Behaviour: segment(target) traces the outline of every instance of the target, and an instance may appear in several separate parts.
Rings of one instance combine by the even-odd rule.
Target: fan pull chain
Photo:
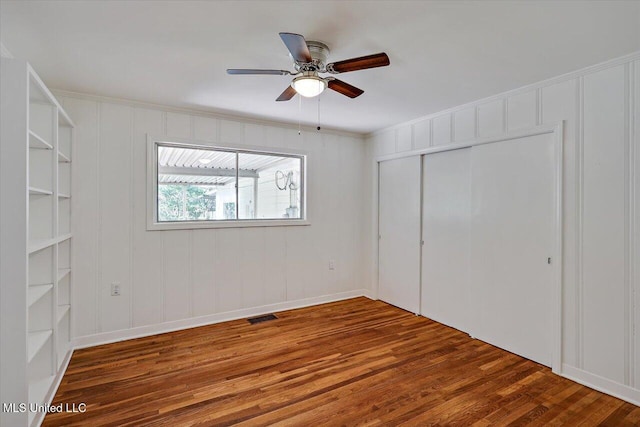
[[[302,136],[301,135],[301,110],[302,96],[299,95],[298,97],[299,103],[298,124],[298,135]]]
[[[321,130],[320,123],[320,97],[318,94],[317,100],[318,98],[317,109],[317,131],[319,131]]]

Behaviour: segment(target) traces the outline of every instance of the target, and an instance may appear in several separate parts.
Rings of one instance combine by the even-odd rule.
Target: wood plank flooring
[[[640,426],[640,408],[554,375],[548,368],[469,337],[461,332],[378,301],[358,298],[344,301],[277,313],[279,319],[251,325],[245,319],[80,350],[75,352],[53,403],[87,403],[86,413],[47,415],[43,425],[122,426],[186,426],[232,425],[323,426],[356,425],[364,426],[415,425],[465,426],[530,425],[542,426],[577,425]]]

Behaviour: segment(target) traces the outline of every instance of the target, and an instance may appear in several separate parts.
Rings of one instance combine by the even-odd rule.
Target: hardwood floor
[[[350,300],[277,313],[279,319],[253,325],[240,320],[75,351],[53,403],[87,403],[87,413],[47,415],[43,425],[124,426],[242,425],[247,426],[274,425],[325,426],[348,425],[458,425],[462,426],[517,425],[585,425],[640,426],[640,408],[554,375],[548,368],[469,337],[461,332],[378,301],[358,298]]]

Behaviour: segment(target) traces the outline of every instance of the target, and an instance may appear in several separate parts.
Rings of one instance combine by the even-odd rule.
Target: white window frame
[[[161,230],[231,228],[282,226],[301,226],[310,225],[308,217],[307,192],[307,152],[301,150],[257,147],[231,144],[219,145],[205,141],[189,140],[178,138],[155,137],[147,134],[147,185],[146,189],[147,197],[146,207],[147,211],[147,231]],[[158,190],[158,179],[157,170],[158,164],[157,149],[159,144],[183,148],[215,150],[237,153],[259,154],[301,158],[301,176],[300,209],[301,218],[283,219],[243,219],[221,220],[187,221],[158,221],[158,206],[157,202]]]

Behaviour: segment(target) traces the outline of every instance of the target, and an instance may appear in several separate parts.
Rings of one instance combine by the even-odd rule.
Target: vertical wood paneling
[[[284,147],[285,141],[284,129],[279,127],[271,126],[264,126],[264,141],[266,146],[271,147]]]
[[[633,307],[634,319],[633,328],[634,334],[632,343],[634,356],[633,361],[634,365],[632,386],[636,388],[640,387],[640,60],[633,63],[633,67],[631,91],[631,125],[630,134],[633,147],[633,158],[632,205],[632,214],[633,234],[631,259],[632,273]]]
[[[432,119],[432,145],[436,146],[440,145],[444,145],[448,144],[452,142],[451,133],[451,114],[447,114],[445,115],[439,116]]]
[[[625,321],[625,244],[625,149],[624,145],[625,99],[625,75],[623,66],[619,66],[584,76],[584,198],[583,227],[584,361],[584,368],[588,371],[624,384]]]
[[[563,159],[563,264],[568,267],[563,269],[563,345],[562,352],[564,362],[576,367],[578,362],[578,331],[579,323],[577,319],[578,314],[577,263],[577,213],[579,208],[576,189],[578,182],[576,174],[578,161],[576,144],[577,102],[577,80],[569,80],[542,88],[541,92],[542,110],[542,124],[555,124],[564,120]]]
[[[325,294],[324,290],[333,285],[334,276],[327,273],[326,266],[333,252],[332,248],[336,238],[345,243],[345,237],[339,235],[338,224],[335,220],[334,209],[338,209],[339,204],[334,177],[338,174],[342,177],[345,171],[340,170],[338,155],[332,155],[333,150],[338,150],[340,146],[333,135],[312,133],[305,134],[305,143],[315,154],[308,158],[308,182],[310,215],[312,226],[302,228],[298,227],[287,231],[286,235],[287,253],[288,264],[286,269],[287,295],[288,300],[294,299],[298,296],[303,297]],[[306,241],[312,241],[318,243],[306,249],[307,259],[294,252]],[[309,273],[303,274],[305,267]]]
[[[342,235],[347,243],[340,246],[341,250],[338,258],[344,267],[338,270],[339,278],[339,285],[336,292],[346,289],[357,289],[362,287],[361,278],[361,241],[358,237],[364,232],[359,221],[359,227],[355,227],[344,221],[339,221],[343,229]],[[341,137],[340,148],[340,167],[345,173],[344,189],[341,204],[347,206],[352,202],[361,207],[364,203],[363,193],[359,177],[364,166],[363,162],[362,147],[357,144],[348,144],[346,137]]]
[[[332,213],[332,222],[336,223],[335,230],[336,234],[331,243],[332,251],[329,255],[329,259],[340,260],[339,265],[336,261],[336,270],[329,270],[327,261],[322,267],[329,278],[327,294],[336,293],[343,289],[350,289],[352,280],[351,272],[357,263],[356,259],[352,256],[358,249],[351,246],[358,228],[340,220],[340,206],[347,206],[350,200],[358,204],[359,192],[357,188],[353,188],[353,182],[356,178],[353,173],[353,155],[350,148],[341,137],[336,137],[336,149],[331,152],[336,154],[335,162],[339,170],[344,171],[343,180],[340,185],[341,189],[335,196],[338,208]],[[343,245],[335,245],[339,235],[345,239]],[[410,137],[411,127],[406,125],[404,133]]]
[[[305,136],[311,133],[316,133],[313,131],[309,131],[298,133],[298,130],[287,128],[283,129],[284,133],[284,143],[281,147],[289,149],[299,150],[305,148],[304,143]]]
[[[217,120],[213,118],[203,117],[197,116],[193,118],[194,122],[194,138],[200,141],[204,141],[217,142]]]
[[[413,129],[413,135],[414,149],[421,149],[428,148],[431,143],[431,120],[422,120],[412,125]]]
[[[507,114],[508,120],[507,127],[509,131],[514,130],[533,127],[537,124],[538,107],[537,106],[537,90],[531,90],[531,91],[518,94],[508,98],[507,101]]]
[[[261,125],[253,124],[245,124],[244,129],[244,140],[248,146],[265,146],[265,127]]]
[[[162,263],[164,286],[164,320],[168,321],[188,318],[191,314],[190,311],[191,293],[190,284],[191,264],[190,249],[191,245],[190,236],[191,231],[184,231],[163,231],[163,265]]]
[[[505,119],[504,114],[504,100],[501,99],[487,103],[478,106],[478,128],[480,137],[486,137],[498,135],[504,133],[504,123]]]
[[[395,152],[395,136],[396,136],[394,131],[386,131],[375,135],[372,143],[374,147],[374,152],[376,156],[380,156],[388,154],[391,154]]]
[[[146,165],[147,157],[147,133],[154,135],[161,135],[164,127],[163,113],[157,110],[152,110],[136,108],[135,112],[133,149],[134,153],[133,160],[134,164],[133,171],[133,262],[132,304],[133,306],[132,323],[134,327],[160,323],[163,319],[163,281],[162,270],[159,266],[162,255],[162,233],[146,231],[146,208],[147,184],[146,167],[140,167],[136,165]]]
[[[264,255],[264,267],[263,276],[265,293],[264,294],[264,304],[270,304],[286,301],[286,262],[287,264],[285,235],[280,228],[268,227],[264,231],[263,249]]]
[[[215,313],[215,291],[217,283],[217,271],[215,263],[217,256],[216,236],[217,230],[199,230],[193,232],[192,249],[191,253],[192,277],[192,284],[193,316],[200,316]]]
[[[187,138],[191,136],[191,123],[192,117],[188,115],[184,114],[176,113],[172,113],[168,112],[166,115],[166,136],[172,137]]]
[[[364,145],[360,139],[306,131],[300,137],[295,129],[253,124],[110,103],[98,108],[98,103],[71,98],[67,100],[70,113],[77,122],[77,157],[74,161],[74,210],[75,242],[78,258],[75,276],[78,284],[76,316],[78,336],[162,323],[168,321],[320,295],[363,287],[359,269],[363,237],[360,218],[363,208],[358,194],[364,186],[363,160]],[[280,149],[289,147],[307,151],[309,164],[307,179],[312,227],[275,227],[246,229],[146,231],[146,200],[147,134],[179,138]],[[122,296],[110,297],[110,284],[113,280],[121,282]],[[328,261],[334,258],[339,269],[335,275],[328,275]],[[337,191],[335,184],[345,182],[345,191]]]
[[[318,254],[319,250],[316,248],[306,248],[305,241],[310,241],[312,234],[309,227],[296,227],[294,228],[289,228],[285,231],[286,241],[286,295],[287,301],[291,301],[306,298],[308,290],[314,290],[317,292],[327,287],[327,282],[319,279],[317,266],[326,259],[322,254]],[[304,255],[303,251],[309,251]],[[320,292],[321,296],[325,292]]]
[[[412,149],[412,130],[411,126],[404,126],[396,129],[396,152],[401,152],[408,151]]]
[[[74,149],[74,157],[71,164],[73,180],[71,206],[73,218],[72,224],[73,244],[73,251],[78,260],[74,267],[74,285],[73,289],[75,298],[79,303],[74,305],[76,323],[74,327],[78,336],[93,334],[97,332],[96,313],[99,308],[96,303],[97,285],[96,275],[98,231],[97,225],[99,212],[98,171],[98,104],[94,101],[90,101],[71,98],[65,98],[65,109],[76,124],[75,131],[76,143]]]
[[[244,127],[242,123],[234,121],[224,120],[219,120],[220,132],[220,142],[223,143],[240,144],[244,143]]]
[[[241,308],[243,299],[242,290],[240,283],[241,258],[240,241],[238,234],[238,230],[230,229],[221,229],[216,231],[216,257],[214,261],[216,276],[216,293],[215,298],[216,312],[223,312]]]
[[[240,285],[242,289],[243,296],[242,307],[255,307],[264,305],[265,298],[264,277],[265,264],[264,245],[264,228],[257,228],[243,229],[239,230],[239,236],[241,252],[240,256],[243,261],[240,273]]]
[[[476,127],[476,109],[474,107],[454,112],[454,129],[455,141],[458,142],[472,139],[476,137],[475,133]]]
[[[130,184],[133,114],[133,108],[106,103],[102,103],[100,113],[100,193],[101,203],[100,240],[102,249],[101,254],[101,280],[99,284],[101,297],[101,331],[109,331],[130,327],[130,310],[129,306],[131,295],[130,273],[131,265],[130,229],[131,225]],[[111,286],[112,282],[119,282],[121,286],[121,296],[111,296]]]

